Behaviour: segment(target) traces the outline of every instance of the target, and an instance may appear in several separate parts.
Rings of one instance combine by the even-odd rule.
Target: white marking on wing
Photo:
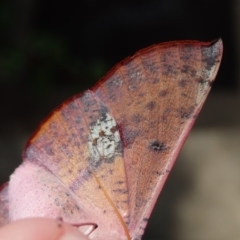
[[[103,158],[110,159],[115,156],[116,152],[116,149],[120,141],[120,135],[118,130],[116,130],[117,125],[115,120],[114,120],[107,112],[105,117],[97,120],[95,124],[90,127],[89,140],[88,145],[89,143],[89,148],[91,155],[91,156],[95,162],[96,162],[100,161],[102,157]]]

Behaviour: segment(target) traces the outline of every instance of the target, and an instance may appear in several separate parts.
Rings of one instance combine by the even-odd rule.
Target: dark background
[[[122,0],[108,1],[84,0],[80,1],[7,0],[1,0],[0,5],[0,158],[0,183],[6,181],[13,170],[21,161],[21,153],[24,143],[40,122],[54,108],[69,97],[90,87],[114,65],[126,57],[133,54],[138,50],[153,44],[165,41],[191,39],[209,41],[221,37],[224,43],[224,52],[223,61],[215,84],[212,92],[225,91],[237,91],[235,46],[236,44],[232,11],[234,7],[234,1],[207,0],[196,1],[188,0],[170,0],[126,1]],[[161,232],[157,239],[174,239],[174,220],[171,214],[171,200],[167,209],[162,209],[159,225],[162,226]],[[145,239],[154,237],[147,229]],[[171,186],[171,177],[167,185]],[[176,199],[178,194],[172,195]]]

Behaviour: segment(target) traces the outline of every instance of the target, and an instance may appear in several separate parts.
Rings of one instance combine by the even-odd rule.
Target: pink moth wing
[[[87,233],[95,223],[98,227],[88,236],[92,239],[105,240],[115,239],[119,240],[126,239],[140,240],[155,203],[166,179],[185,140],[207,96],[218,70],[222,54],[222,40],[213,42],[179,41],[155,45],[137,52],[134,56],[123,61],[114,68],[90,90],[74,96],[55,109],[51,114],[40,126],[30,139],[23,153],[23,162],[10,177],[9,183],[3,186],[0,195],[0,226],[17,219],[36,216],[42,216],[55,218],[60,217],[65,221],[76,226],[88,224],[84,229]]]

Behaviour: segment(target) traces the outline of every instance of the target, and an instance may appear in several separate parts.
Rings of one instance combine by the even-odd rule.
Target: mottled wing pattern
[[[94,90],[97,96],[107,105],[119,126],[124,146],[124,157],[128,183],[130,214],[129,225],[130,235],[136,237],[133,239],[140,239],[156,200],[179,152],[206,98],[219,67],[222,53],[222,42],[220,40],[214,43],[206,43],[183,41],[185,42],[173,42],[150,47],[139,52],[131,58],[125,61],[119,66],[105,79]]]
[[[92,91],[87,91],[82,94],[74,97],[55,110],[40,127],[36,133],[30,140],[24,154],[24,169],[28,166],[34,164],[38,166],[37,171],[39,171],[39,166],[45,170],[41,174],[35,175],[34,179],[45,179],[37,184],[38,189],[42,182],[44,186],[41,191],[46,191],[46,185],[51,186],[50,197],[53,201],[58,207],[58,211],[50,212],[46,212],[48,216],[59,216],[65,221],[75,225],[90,222],[96,223],[98,227],[94,234],[97,239],[125,239],[128,232],[126,225],[129,209],[128,202],[129,202],[123,155],[123,148],[118,127],[108,110]],[[61,184],[65,187],[65,194],[62,194],[63,188],[59,188],[59,184],[54,184],[51,178],[46,182],[46,171],[48,175],[53,174],[56,179],[60,180]],[[24,179],[14,181],[14,176],[13,174],[12,187],[19,182],[26,181],[23,173]],[[41,211],[45,212],[46,205],[42,204],[44,206]],[[73,203],[69,203],[73,199],[77,200]],[[29,193],[26,190],[25,196]],[[29,172],[33,172],[32,168]]]
[[[29,141],[23,155],[24,161],[11,177],[9,187],[5,187],[0,194],[0,213],[4,213],[4,220],[0,219],[2,224],[15,219],[31,216],[37,216],[60,217],[65,221],[78,226],[84,223],[97,224],[98,228],[90,235],[92,239],[127,239],[139,240],[142,236],[149,217],[157,198],[179,152],[203,104],[218,70],[222,53],[222,43],[220,39],[218,42],[204,43],[192,41],[173,42],[152,46],[137,53],[119,64],[112,70],[92,89],[71,98],[54,111],[41,125]]]

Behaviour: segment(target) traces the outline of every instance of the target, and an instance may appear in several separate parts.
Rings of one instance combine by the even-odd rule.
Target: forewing
[[[134,56],[125,61],[110,74],[107,79],[98,85],[95,90],[96,95],[102,100],[111,111],[119,126],[124,146],[124,156],[128,185],[130,204],[130,211],[129,224],[130,235],[135,239],[141,239],[145,227],[151,212],[164,183],[181,148],[206,98],[219,67],[222,53],[222,43],[220,39],[218,42],[204,43],[191,41],[179,42],[175,42],[153,46],[141,51]]]

